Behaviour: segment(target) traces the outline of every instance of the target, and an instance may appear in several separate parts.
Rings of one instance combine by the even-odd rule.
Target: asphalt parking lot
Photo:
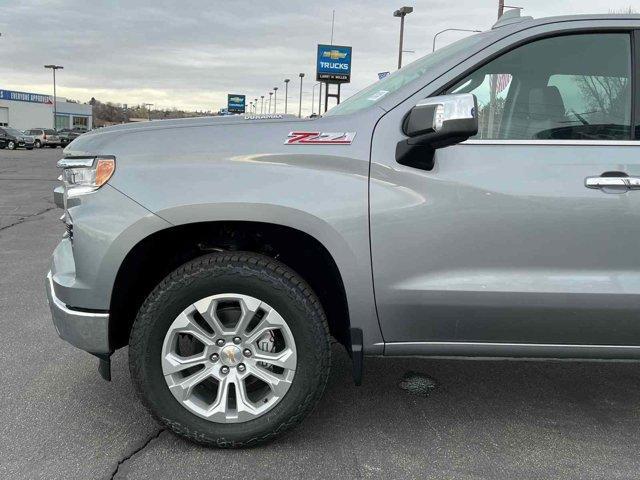
[[[105,382],[97,375],[95,359],[59,340],[51,323],[43,284],[50,254],[62,233],[58,210],[53,205],[51,192],[58,174],[54,165],[62,150],[0,151],[0,361],[0,479],[212,478],[305,479],[325,478],[424,479],[631,479],[640,477],[640,363],[485,361],[413,359],[366,359],[364,385],[356,388],[350,380],[348,358],[338,346],[334,351],[334,366],[325,398],[302,426],[284,438],[266,446],[237,451],[211,450],[195,446],[159,428],[135,398],[128,371],[126,348],[113,357],[113,382]]]

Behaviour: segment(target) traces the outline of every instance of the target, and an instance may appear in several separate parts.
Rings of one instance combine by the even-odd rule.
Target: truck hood
[[[106,148],[112,148],[114,143],[118,144],[131,137],[153,139],[158,140],[165,136],[171,136],[182,135],[188,137],[189,132],[201,129],[201,127],[216,127],[216,131],[229,128],[246,130],[246,128],[279,127],[289,126],[286,128],[296,129],[296,124],[313,122],[320,118],[305,118],[301,119],[291,114],[252,115],[237,115],[161,120],[123,124],[100,128],[84,134],[75,139],[64,150],[65,156],[74,156],[93,155],[107,152]]]
[[[186,118],[179,119],[157,120],[142,122],[129,123],[100,128],[89,132],[88,135],[117,132],[124,132],[143,131],[168,128],[177,127],[183,127],[215,125],[258,123],[281,121],[293,121],[300,120],[296,116],[289,114],[277,114],[261,115],[247,114],[245,115],[234,115]]]
[[[290,132],[298,131],[309,132],[361,132],[356,136],[356,142],[367,142],[368,133],[381,113],[379,109],[372,109],[367,116],[369,119],[363,122],[362,115],[357,119],[352,116],[334,116],[307,118],[300,119],[293,115],[242,115],[164,120],[120,125],[98,129],[74,139],[64,150],[65,156],[121,155],[134,156],[155,152],[157,156],[166,155],[180,156],[186,158],[193,154],[221,153],[226,152],[235,155],[265,153],[272,153],[281,150]]]

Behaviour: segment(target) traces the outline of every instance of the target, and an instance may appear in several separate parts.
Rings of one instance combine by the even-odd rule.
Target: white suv
[[[25,131],[25,134],[34,137],[34,146],[37,148],[41,148],[45,146],[55,148],[61,144],[59,136],[55,130],[51,129],[36,128]]]

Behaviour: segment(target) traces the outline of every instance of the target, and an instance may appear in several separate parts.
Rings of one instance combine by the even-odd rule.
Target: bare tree
[[[621,9],[610,9],[608,13],[615,14],[634,14],[638,13],[633,7],[629,6]]]
[[[626,77],[585,76],[584,76],[578,76],[576,81],[583,95],[587,100],[589,108],[594,109],[604,113],[610,113],[620,107],[617,100],[623,98],[628,90],[629,81]]]

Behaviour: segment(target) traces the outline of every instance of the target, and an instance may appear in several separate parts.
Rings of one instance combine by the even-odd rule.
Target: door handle
[[[615,193],[622,193],[631,190],[640,190],[640,177],[631,177],[622,172],[606,172],[602,175],[597,177],[587,177],[585,180],[585,187],[593,189],[600,189],[606,192]]]

